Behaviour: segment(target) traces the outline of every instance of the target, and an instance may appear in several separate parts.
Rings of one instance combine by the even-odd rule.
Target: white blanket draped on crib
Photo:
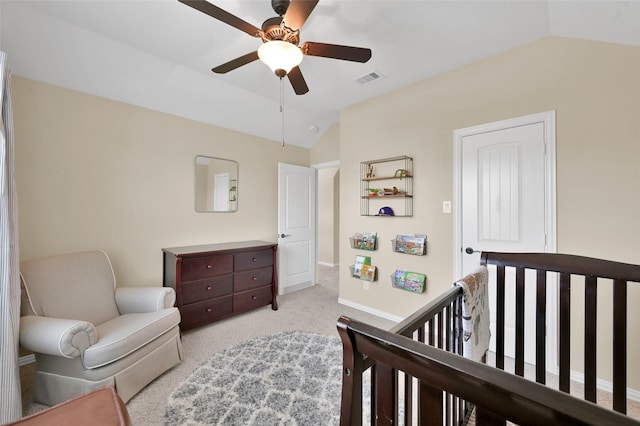
[[[488,269],[484,266],[480,266],[476,271],[457,281],[454,285],[462,287],[464,291],[462,311],[463,311],[463,356],[480,362],[482,356],[489,350],[490,334],[490,319],[488,293]]]

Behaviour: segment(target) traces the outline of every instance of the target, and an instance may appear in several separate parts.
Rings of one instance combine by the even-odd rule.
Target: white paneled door
[[[548,235],[555,229],[554,196],[548,192],[553,192],[553,162],[549,156],[554,144],[548,143],[552,136],[554,114],[550,113],[524,117],[456,131],[458,195],[457,229],[458,265],[457,270],[460,277],[477,268],[481,251],[515,252],[540,252],[555,251],[554,236]],[[529,284],[526,288],[525,324],[525,362],[535,362],[535,287]],[[505,355],[515,356],[515,303],[507,303],[505,314]],[[549,313],[548,319],[555,322],[556,297],[553,288],[548,291],[547,305]],[[495,290],[490,288],[491,332],[495,337]],[[547,336],[547,344],[553,354],[555,346],[555,334]],[[513,287],[507,289],[506,300],[513,300],[515,292]],[[549,368],[553,368],[556,361],[554,356],[547,360]],[[494,279],[494,269],[489,267],[490,279]],[[473,249],[473,253],[466,253],[467,248]],[[492,341],[492,350],[496,347]]]
[[[278,262],[279,294],[284,294],[314,285],[316,281],[316,169],[281,163],[279,163],[278,218]]]

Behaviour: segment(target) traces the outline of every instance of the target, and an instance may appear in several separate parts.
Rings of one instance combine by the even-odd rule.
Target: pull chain
[[[282,137],[282,147],[286,146],[285,145],[284,137],[285,123],[284,99],[284,88],[283,79],[284,78],[280,77],[280,110],[282,117],[282,127],[281,131]]]

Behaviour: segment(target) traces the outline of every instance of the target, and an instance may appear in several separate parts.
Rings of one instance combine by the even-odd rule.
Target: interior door
[[[279,163],[278,218],[278,262],[279,294],[284,294],[314,285],[316,281],[316,169],[281,163]]]
[[[457,131],[457,138],[459,158],[459,236],[458,240],[460,273],[462,277],[478,267],[480,251],[526,252],[540,252],[555,251],[555,246],[551,247],[549,235],[550,226],[548,210],[556,208],[550,204],[547,191],[550,187],[547,156],[548,123],[532,115],[529,120],[514,120]],[[534,363],[535,359],[535,288],[527,285],[525,297],[525,361]],[[507,303],[505,314],[505,355],[513,357],[515,349],[515,303]],[[555,324],[556,297],[552,280],[547,298],[548,320]],[[547,346],[552,354],[547,360],[550,369],[556,365],[555,348],[555,332],[547,336]],[[491,332],[495,337],[495,289],[490,288]],[[514,300],[515,291],[511,286],[506,294],[506,300]],[[490,279],[494,279],[495,268],[489,268]],[[495,350],[495,342],[491,341],[491,350]],[[556,330],[551,324],[548,330]]]

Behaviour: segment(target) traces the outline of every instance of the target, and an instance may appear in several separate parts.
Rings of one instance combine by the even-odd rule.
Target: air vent
[[[355,80],[358,84],[363,85],[367,85],[371,83],[384,77],[384,76],[379,73],[374,71],[360,77]]]

